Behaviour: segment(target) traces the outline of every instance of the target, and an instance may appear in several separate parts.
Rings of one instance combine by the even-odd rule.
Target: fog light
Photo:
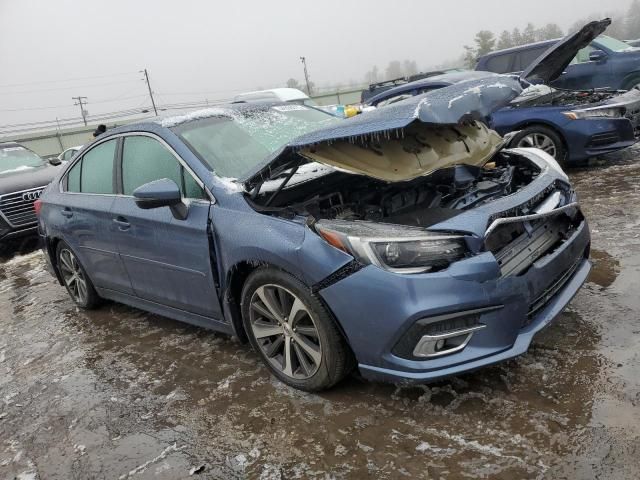
[[[437,341],[435,346],[435,350],[438,351],[443,349],[445,345],[445,340],[443,339],[441,339]]]

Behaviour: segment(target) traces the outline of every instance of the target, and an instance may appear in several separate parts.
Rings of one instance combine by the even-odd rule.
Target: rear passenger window
[[[516,55],[516,59],[513,66],[513,71],[523,71],[533,63],[549,46],[543,47],[530,49],[521,51]]]
[[[505,54],[503,55],[495,56],[488,59],[486,64],[488,71],[501,74],[504,73],[509,73],[513,71],[511,68],[511,61],[514,55],[515,54]]]
[[[71,170],[68,175],[68,191],[79,191],[83,193],[106,194],[115,194],[113,186],[113,172],[114,158],[116,150],[117,140],[115,139],[103,143],[93,148],[84,155],[81,161],[76,164]],[[79,185],[76,179],[79,177]]]

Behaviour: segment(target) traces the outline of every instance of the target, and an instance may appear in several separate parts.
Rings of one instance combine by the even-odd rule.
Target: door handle
[[[73,215],[73,213],[70,208],[66,207],[61,211],[61,213],[62,215],[67,218],[71,218]]]
[[[117,216],[119,217],[113,218],[113,222],[117,225],[118,225],[118,228],[122,231],[128,230],[130,228],[130,224],[127,220],[127,219],[121,216]]]

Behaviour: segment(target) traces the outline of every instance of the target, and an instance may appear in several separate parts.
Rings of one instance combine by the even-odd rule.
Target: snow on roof
[[[299,100],[305,100],[310,98],[305,93],[298,89],[292,88],[273,88],[275,89],[262,90],[242,93],[235,96],[233,101],[242,101],[263,99],[284,101],[285,102]]]

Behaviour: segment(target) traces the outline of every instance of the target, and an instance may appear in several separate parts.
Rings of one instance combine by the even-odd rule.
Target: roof
[[[291,88],[273,88],[275,89],[262,90],[242,93],[235,96],[233,101],[235,102],[251,100],[253,101],[258,100],[285,101],[305,100],[310,98],[309,96],[299,89]]]
[[[441,88],[465,81],[485,78],[488,77],[498,76],[498,74],[482,71],[465,70],[437,75],[412,82],[400,85],[396,87],[388,89],[370,98],[367,103],[372,105],[387,99],[421,88]]]
[[[484,58],[508,53],[515,52],[531,47],[540,46],[550,45],[559,42],[563,38],[556,38],[558,39],[546,40],[540,41],[521,45],[499,50],[496,50],[481,56],[480,58]]]

